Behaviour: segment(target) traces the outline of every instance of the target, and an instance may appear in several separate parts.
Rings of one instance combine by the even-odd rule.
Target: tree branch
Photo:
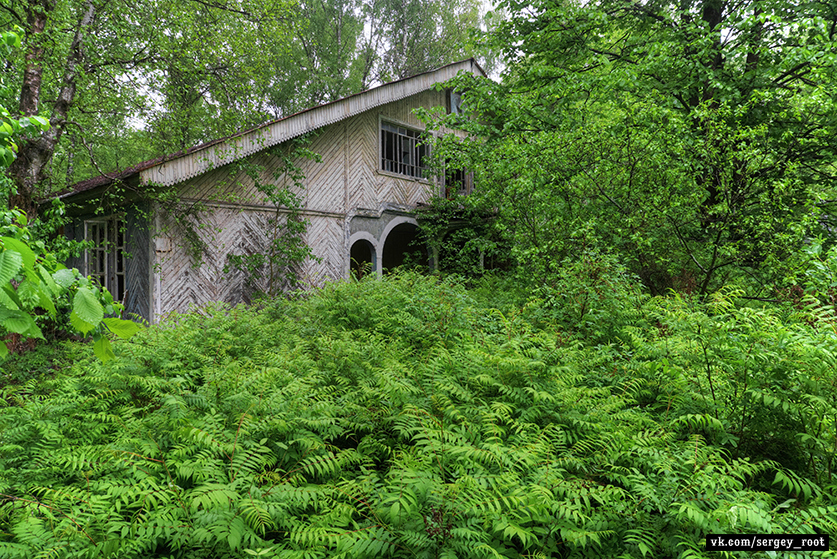
[[[99,166],[95,159],[92,148],[86,141],[84,137],[85,131],[83,127],[75,121],[67,120],[64,124],[72,125],[76,126],[80,131],[82,135],[80,137],[82,143],[87,150],[89,154],[90,160],[93,165],[99,174],[108,178],[115,180],[118,175],[118,173],[111,176],[103,171]]]

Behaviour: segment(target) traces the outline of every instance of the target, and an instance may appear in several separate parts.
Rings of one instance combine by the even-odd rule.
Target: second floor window
[[[429,148],[422,143],[420,131],[411,129],[386,122],[381,122],[381,170],[417,178],[423,178],[425,169],[424,162],[425,156],[429,154]]]
[[[451,168],[448,164],[444,178],[444,185],[445,195],[448,199],[452,198],[454,193],[463,196],[471,194],[473,190],[473,174],[464,169]]]

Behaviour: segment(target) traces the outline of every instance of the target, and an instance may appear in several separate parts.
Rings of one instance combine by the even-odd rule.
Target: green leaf
[[[17,298],[10,295],[15,293],[10,285],[7,285],[0,287],[0,308],[6,307],[4,308],[15,310],[19,310],[20,306],[15,299]]]
[[[4,342],[0,342],[0,359],[4,359],[9,353],[9,351],[6,343]]]
[[[48,130],[50,128],[50,124],[49,120],[43,117],[37,116],[30,116],[30,121],[34,123],[37,127],[44,131]]]
[[[23,263],[23,257],[19,252],[7,249],[0,253],[0,285],[6,284],[14,278],[20,269]]]
[[[241,517],[236,517],[231,521],[229,526],[230,530],[228,537],[228,543],[231,549],[235,550],[239,548],[241,544],[242,538],[246,530],[246,527]]]
[[[80,332],[84,335],[86,335],[97,326],[85,321],[79,317],[75,311],[72,311],[70,315],[70,323],[73,328]]]
[[[0,240],[6,250],[10,249],[20,253],[25,267],[29,270],[34,271],[37,256],[27,244],[20,240],[9,237],[2,237]]]
[[[51,293],[53,297],[58,297],[61,293],[61,289],[55,281],[52,276],[43,265],[40,264],[36,267],[41,279],[45,284]]]
[[[6,43],[15,48],[21,48],[21,41],[20,36],[11,32],[5,34]]]
[[[38,303],[40,298],[39,294],[40,290],[38,285],[27,279],[25,279],[18,284],[17,289],[17,294],[25,309],[29,309],[34,308]]]
[[[0,284],[0,302],[2,302],[6,308],[17,310],[21,309],[23,306],[16,292],[10,283]]]
[[[15,159],[15,155],[12,150],[4,147],[5,146],[0,146],[0,166],[5,167],[11,166]]]
[[[89,324],[96,326],[103,320],[104,312],[102,305],[98,300],[94,291],[85,287],[80,287],[76,293],[73,300],[73,311],[80,319]]]
[[[93,350],[95,355],[104,363],[106,363],[115,358],[111,343],[106,336],[102,335],[94,342]]]
[[[75,277],[72,270],[64,268],[53,273],[52,277],[56,284],[64,288],[68,288],[75,282]]]
[[[116,318],[105,318],[103,321],[109,330],[118,336],[124,339],[129,339],[140,330],[142,330],[142,326],[132,321]]]
[[[55,305],[50,295],[43,286],[39,286],[38,293],[39,300],[38,301],[38,305],[42,308],[48,311],[49,314],[54,318],[57,313]]]
[[[31,316],[23,311],[16,310],[0,309],[0,326],[10,332],[16,333],[26,337],[39,338],[43,338],[43,334]]]

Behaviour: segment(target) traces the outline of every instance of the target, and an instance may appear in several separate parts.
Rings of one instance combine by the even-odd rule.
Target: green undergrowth
[[[200,314],[181,315],[115,345],[116,359],[105,364],[88,358],[61,375],[42,377],[36,390],[19,390],[6,398],[0,413],[0,557],[357,558],[705,557],[704,540],[707,533],[837,533],[835,320],[826,310],[793,314],[736,306],[730,292],[705,305],[678,298],[650,299],[635,292],[629,277],[598,284],[587,293],[571,278],[515,302],[509,294],[501,308],[492,304],[491,279],[468,290],[460,282],[403,274],[384,279],[336,284],[301,300],[272,302],[259,309],[213,307]]]
[[[0,398],[4,389],[9,393],[13,392],[16,386],[24,385],[30,382],[50,378],[62,371],[68,369],[75,360],[85,355],[83,346],[65,341],[56,341],[50,344],[44,343],[38,343],[31,349],[25,350],[18,354],[13,354],[4,359],[0,365],[2,372],[0,376]]]

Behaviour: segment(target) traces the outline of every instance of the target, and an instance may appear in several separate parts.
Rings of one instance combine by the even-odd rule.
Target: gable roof
[[[454,77],[461,71],[486,76],[479,64],[472,58],[444,66],[440,68],[392,82],[284,117],[227,137],[218,139],[175,153],[143,162],[119,172],[97,176],[75,184],[70,191],[59,194],[60,199],[139,174],[139,184],[152,183],[165,186],[176,184],[267,148],[382,105],[403,99],[429,89]]]

